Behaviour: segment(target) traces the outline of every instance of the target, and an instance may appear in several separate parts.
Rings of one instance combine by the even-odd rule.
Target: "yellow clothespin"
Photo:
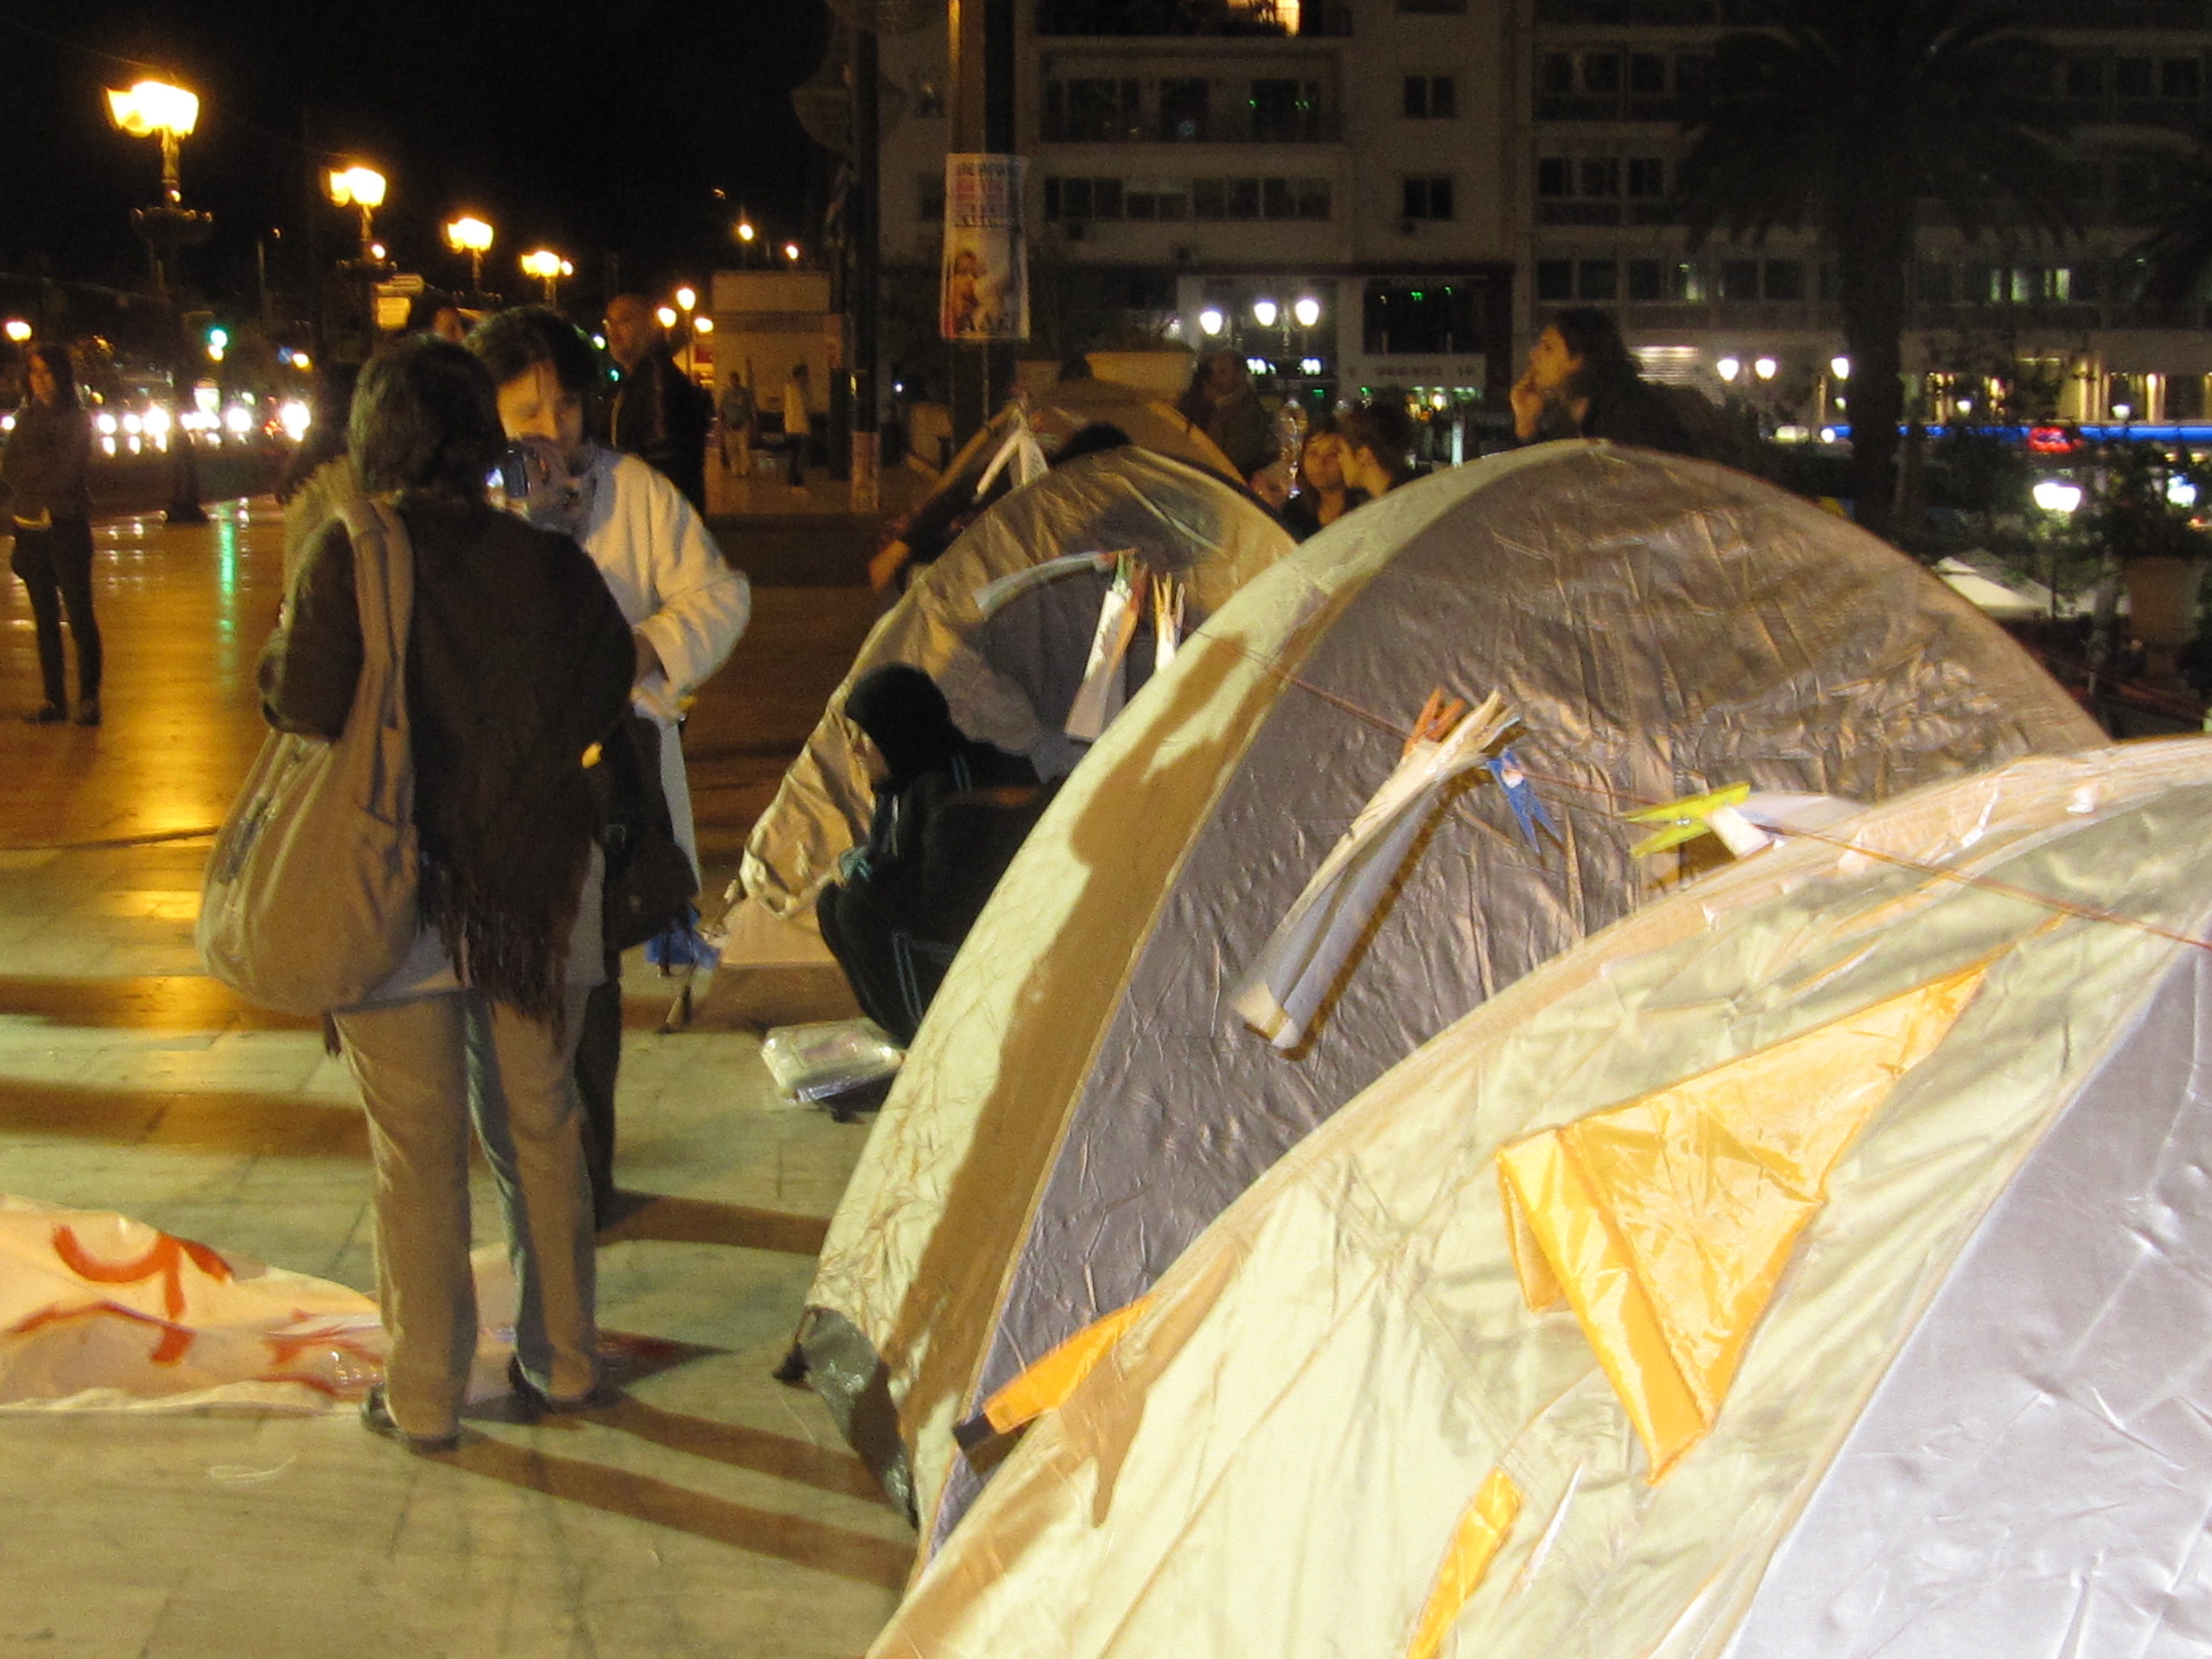
[[[1623,815],[1626,821],[1665,825],[1632,848],[1632,856],[1639,857],[1666,850],[1711,832],[1710,818],[1714,812],[1741,805],[1752,793],[1752,786],[1747,782],[1729,785],[1721,789]]]

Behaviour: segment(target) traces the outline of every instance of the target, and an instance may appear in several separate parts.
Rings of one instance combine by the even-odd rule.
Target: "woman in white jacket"
[[[632,705],[653,721],[660,736],[659,770],[675,834],[697,873],[699,856],[678,729],[684,702],[726,661],[750,618],[750,590],[744,575],[729,566],[699,515],[669,480],[642,460],[602,447],[586,434],[606,378],[599,355],[582,332],[550,308],[532,307],[502,313],[479,326],[468,342],[492,374],[502,425],[509,439],[537,441],[556,463],[553,487],[533,493],[528,513],[533,522],[572,534],[595,562],[632,629],[637,662]],[[612,1168],[621,1021],[619,959],[611,954],[607,978],[586,1011],[576,1065],[587,1125],[587,1146],[595,1208],[602,1227],[615,1219]]]

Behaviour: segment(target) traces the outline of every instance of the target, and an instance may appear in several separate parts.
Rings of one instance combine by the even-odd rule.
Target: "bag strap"
[[[411,546],[403,521],[391,501],[357,495],[339,508],[353,550],[356,593],[366,665],[381,659],[401,711],[404,708],[405,664],[413,603],[414,568]]]

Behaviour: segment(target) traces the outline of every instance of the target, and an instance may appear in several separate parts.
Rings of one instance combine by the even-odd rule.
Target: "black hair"
[[[477,327],[469,337],[467,348],[483,361],[495,386],[502,386],[527,374],[540,364],[550,365],[562,392],[583,399],[589,425],[606,383],[603,362],[589,337],[560,313],[544,306],[528,306],[499,313]]]
[[[1401,400],[1388,397],[1369,399],[1348,410],[1338,420],[1336,430],[1352,453],[1367,449],[1390,475],[1393,483],[1402,483],[1412,475],[1411,454],[1414,438],[1413,423]]]
[[[380,349],[363,368],[352,405],[349,426],[350,447],[366,488],[371,491],[418,489],[472,501],[483,499],[489,471],[505,446],[492,378],[477,356],[434,335],[405,336]]]
[[[1641,366],[1626,346],[1612,316],[1596,307],[1577,307],[1565,309],[1553,315],[1547,326],[1559,333],[1571,356],[1581,361],[1571,391],[1581,396],[1600,383],[1641,378]]]
[[[58,410],[75,410],[81,406],[73,362],[67,348],[57,343],[41,342],[27,347],[27,354],[42,363],[52,378],[54,384],[53,407]]]

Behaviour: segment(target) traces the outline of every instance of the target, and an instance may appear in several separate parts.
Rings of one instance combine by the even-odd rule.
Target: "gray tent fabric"
[[[1923,790],[1718,872],[1562,955],[1403,1060],[1277,1164],[1181,1256],[1079,1384],[1036,1419],[871,1651],[880,1659],[1316,1658],[1348,1653],[1520,1659],[1954,1659],[1963,1655],[2201,1654],[2212,1637],[2212,1557],[2203,1523],[2212,1480],[2212,1211],[2202,1201],[2212,1131],[2212,741],[2191,738],[2037,757]],[[1877,1094],[1838,1147],[1761,1298],[1734,1310],[1745,1346],[1701,1437],[1666,1470],[1650,1464],[1626,1402],[1639,1379],[1604,1364],[1587,1316],[1531,1296],[1500,1174],[1513,1149],[1659,1099],[1698,1093],[1729,1126],[1710,1134],[1683,1120],[1678,1156],[1647,1165],[1699,1262],[1726,1262],[1743,1171],[1816,1136],[1858,1069]],[[1949,983],[1956,1011],[1902,1067],[1839,1056],[1882,1009]]]
[[[1838,518],[1725,468],[1599,443],[1531,448],[1404,488],[1341,520],[1244,590],[1131,706],[1031,836],[946,982],[834,1221],[810,1301],[811,1331],[845,1361],[817,1382],[842,1414],[864,1393],[896,1412],[930,1547],[941,1542],[981,1482],[953,1440],[989,1397],[1071,1335],[1144,1293],[1198,1233],[1316,1124],[1455,1018],[1661,890],[1681,866],[1634,858],[1623,812],[1734,783],[1869,801],[2025,754],[2092,746],[2101,734],[2014,645],[1917,566]],[[1514,747],[1558,829],[1528,846],[1495,785],[1478,781],[1442,810],[1303,1045],[1278,1053],[1231,1012],[1240,980],[1331,845],[1396,763],[1404,728],[1437,684],[1473,700],[1498,692],[1523,722]]]
[[[1244,582],[1292,549],[1291,538],[1257,501],[1208,471],[1134,446],[1079,458],[1002,498],[927,568],[871,632],[803,750],[749,836],[739,876],[746,895],[784,919],[812,926],[812,901],[843,851],[865,839],[873,799],[840,709],[857,679],[884,663],[907,663],[929,672],[945,694],[955,721],[967,735],[1031,757],[1046,778],[1066,775],[1083,750],[1060,731],[1081,678],[1108,578],[1093,573],[1066,578],[1012,599],[987,618],[974,597],[987,583],[1066,554],[1136,550],[1152,568],[1184,580],[1194,626]],[[1151,651],[1132,652],[1130,680],[1139,684],[1150,669]]]

